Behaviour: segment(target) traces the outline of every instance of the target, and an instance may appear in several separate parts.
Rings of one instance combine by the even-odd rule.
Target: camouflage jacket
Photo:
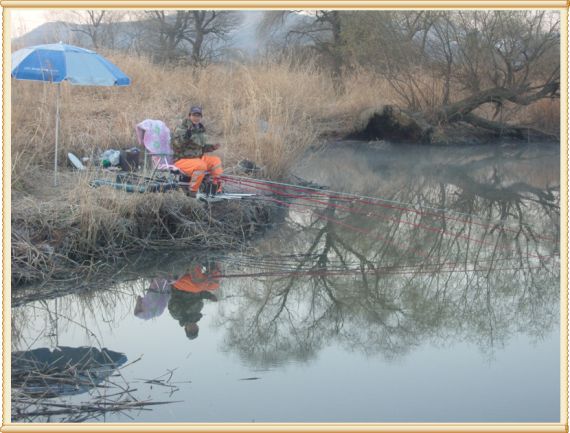
[[[204,304],[201,294],[197,293],[191,293],[183,292],[173,288],[171,293],[171,297],[168,303],[168,309],[172,317],[179,322],[182,327],[187,323],[198,322],[202,316],[201,311],[204,305]]]
[[[186,292],[172,288],[171,291],[171,296],[168,303],[168,309],[172,317],[179,322],[180,326],[184,326],[186,323],[197,322],[201,319],[202,315],[201,311],[204,306],[204,299],[212,300],[216,297],[210,292],[204,292],[196,293]]]
[[[206,152],[210,152],[213,150],[213,146],[206,143],[205,127],[200,123],[196,125],[193,124],[190,119],[186,118],[175,128],[171,142],[175,159],[186,158],[199,158]]]

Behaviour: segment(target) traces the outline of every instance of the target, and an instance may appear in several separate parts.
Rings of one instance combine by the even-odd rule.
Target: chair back
[[[151,155],[154,169],[168,169],[173,167],[173,151],[170,143],[171,139],[170,130],[163,121],[150,119],[146,119],[135,126],[138,143],[146,149],[147,154]]]

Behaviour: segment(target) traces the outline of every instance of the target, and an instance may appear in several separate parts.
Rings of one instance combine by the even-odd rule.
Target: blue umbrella
[[[12,64],[11,75],[13,79],[49,82],[58,84],[56,106],[55,157],[54,167],[55,185],[57,185],[57,156],[58,152],[60,83],[65,80],[74,85],[101,86],[128,86],[132,81],[121,70],[96,52],[74,46],[61,43],[40,45],[21,49],[13,53],[11,58]]]

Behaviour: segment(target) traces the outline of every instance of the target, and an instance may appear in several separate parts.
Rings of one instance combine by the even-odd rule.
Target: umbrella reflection
[[[31,350],[13,352],[11,356],[12,368],[12,387],[29,396],[54,397],[64,395],[74,395],[86,392],[96,387],[127,361],[127,357],[121,353],[104,348],[100,349],[93,347],[71,347],[61,346],[51,350],[47,348],[38,348]]]

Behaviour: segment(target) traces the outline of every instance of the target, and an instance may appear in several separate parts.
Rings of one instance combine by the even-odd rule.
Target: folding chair
[[[144,167],[144,171],[147,172],[147,160],[149,155],[151,159],[152,165],[151,178],[155,176],[157,171],[165,171],[176,176],[177,180],[182,184],[191,185],[191,178],[176,167],[173,163],[173,151],[170,142],[171,138],[170,131],[163,121],[150,119],[147,119],[136,125],[136,133],[139,144],[145,148]],[[213,184],[209,174],[207,171],[201,185],[201,191],[205,191],[208,195],[215,194],[219,188],[219,184]]]
[[[169,129],[163,121],[150,119],[146,119],[135,126],[138,143],[145,148],[144,167],[145,173],[147,170],[147,164],[148,156],[150,156],[152,163],[152,176],[158,170],[177,170],[173,163],[173,151],[170,143],[171,137]]]

